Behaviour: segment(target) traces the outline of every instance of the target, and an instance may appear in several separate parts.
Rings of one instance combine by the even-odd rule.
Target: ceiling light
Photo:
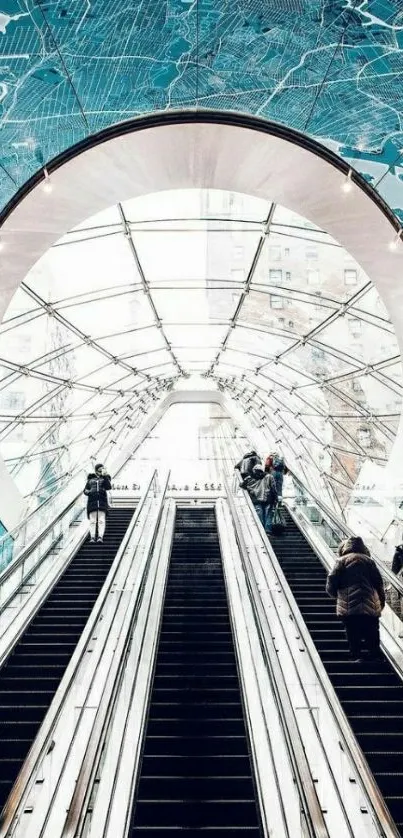
[[[347,193],[351,192],[353,187],[353,184],[351,179],[352,175],[352,170],[350,169],[341,187],[344,192]]]
[[[4,240],[0,238],[0,251],[2,251],[4,249],[5,245]]]
[[[396,251],[399,243],[401,239],[401,234],[402,230],[400,229],[396,235],[394,239],[389,242],[388,246],[390,251]]]
[[[50,179],[50,177],[47,169],[45,167],[44,170],[44,178],[45,178],[43,186],[43,190],[46,194],[50,194],[53,190],[53,185]]]

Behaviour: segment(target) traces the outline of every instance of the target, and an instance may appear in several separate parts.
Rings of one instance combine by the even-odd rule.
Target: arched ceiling
[[[348,165],[357,170],[379,193],[399,219],[403,220],[403,176],[402,85],[403,11],[401,3],[388,0],[190,0],[135,0],[129,3],[83,3],[76,0],[56,0],[50,4],[5,0],[0,10],[0,180],[1,206],[5,206],[34,173],[77,143],[89,142],[95,134],[120,122],[154,113],[200,108],[249,114],[304,133],[338,154]]]
[[[119,203],[86,220],[57,241],[27,275],[8,308],[0,329],[0,451],[16,481],[27,491],[43,494],[102,444],[103,457],[179,379],[202,376],[234,399],[257,428],[263,429],[294,465],[301,461],[308,475],[322,475],[342,503],[346,500],[363,463],[368,459],[381,465],[387,462],[400,420],[403,382],[398,344],[388,314],[371,281],[351,255],[324,230],[272,201],[228,191],[185,189],[147,195]]]

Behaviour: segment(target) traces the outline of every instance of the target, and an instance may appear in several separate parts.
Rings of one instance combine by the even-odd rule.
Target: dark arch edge
[[[192,109],[164,112],[157,112],[145,116],[137,117],[114,124],[80,141],[62,152],[46,164],[47,171],[51,174],[66,163],[82,153],[113,138],[154,127],[183,124],[219,124],[250,129],[275,136],[308,150],[346,175],[350,170],[348,163],[329,149],[312,138],[286,126],[250,115],[237,112]],[[397,233],[401,230],[401,224],[389,206],[379,194],[365,179],[362,175],[352,169],[351,181],[365,192],[387,218]],[[44,179],[43,168],[39,168],[16,192],[0,213],[0,228],[23,199]]]

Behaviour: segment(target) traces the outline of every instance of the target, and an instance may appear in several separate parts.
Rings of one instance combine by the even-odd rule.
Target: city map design
[[[48,0],[0,0],[0,202],[2,208],[33,174],[66,149],[115,123],[158,112],[199,108],[253,115],[305,133],[343,158],[373,186],[403,223],[403,82],[403,1],[382,0]]]

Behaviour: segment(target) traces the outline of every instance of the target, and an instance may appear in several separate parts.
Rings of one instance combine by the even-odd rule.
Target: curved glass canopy
[[[370,280],[348,253],[324,231],[284,208],[246,195],[219,191],[187,190],[154,194],[111,207],[72,230],[35,265],[16,294],[0,327],[0,451],[24,495],[47,496],[78,464],[97,456],[108,457],[116,444],[120,447],[160,398],[181,379],[194,388],[193,376],[201,376],[233,397],[256,427],[266,434],[267,445],[281,447],[290,465],[330,485],[333,494],[344,507],[363,463],[369,459],[381,465],[387,461],[401,414],[402,374],[398,346],[388,315]]]

